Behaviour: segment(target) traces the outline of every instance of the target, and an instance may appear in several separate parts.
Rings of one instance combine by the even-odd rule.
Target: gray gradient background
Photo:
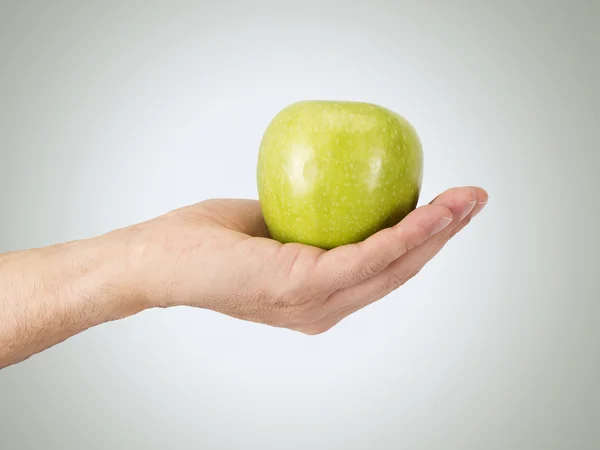
[[[25,362],[0,371],[0,449],[241,449],[600,449],[600,351],[598,169],[600,14],[599,2],[523,1],[483,2],[263,2],[0,2],[0,252],[28,248],[96,235],[159,215],[180,206],[216,196],[256,197],[255,165],[259,140],[271,116],[293,101],[314,98],[361,100],[383,104],[409,118],[421,136],[426,157],[423,203],[453,185],[478,184],[490,192],[489,207],[415,279],[396,293],[349,318],[330,332],[314,337],[242,322],[213,313],[185,308],[148,311],[131,318],[92,329]]]

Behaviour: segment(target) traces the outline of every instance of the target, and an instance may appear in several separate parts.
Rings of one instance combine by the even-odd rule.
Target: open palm
[[[203,307],[237,318],[295,330],[308,334],[321,334],[349,315],[394,291],[416,275],[431,258],[487,204],[487,193],[476,186],[448,189],[427,205],[417,208],[396,226],[382,230],[364,241],[327,251],[302,244],[282,244],[270,238],[257,200],[221,199],[210,200],[175,211],[161,218],[161,231],[164,235],[161,259],[168,253],[172,268],[170,279],[161,279],[157,273],[149,283],[153,286],[163,286],[154,290],[170,298],[169,303]]]

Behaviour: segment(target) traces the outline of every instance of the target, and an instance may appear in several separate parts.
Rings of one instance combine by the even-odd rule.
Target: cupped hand
[[[130,242],[134,243],[138,257],[135,264],[143,296],[148,305],[162,307],[183,305],[200,307],[241,319],[299,331],[308,334],[317,334],[328,330],[349,315],[382,298],[400,287],[417,274],[487,203],[487,193],[477,186],[448,189],[427,205],[417,208],[396,226],[382,230],[360,243],[343,246],[327,251],[300,244],[284,244],[271,240],[257,200],[220,199],[210,200],[177,210],[131,229]]]

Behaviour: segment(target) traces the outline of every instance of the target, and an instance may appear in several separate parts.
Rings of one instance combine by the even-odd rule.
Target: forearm
[[[137,295],[131,275],[131,261],[127,254],[125,243],[117,233],[105,236],[39,249],[0,255],[0,368],[22,361],[33,355],[93,326],[133,314],[143,309],[143,302]]]

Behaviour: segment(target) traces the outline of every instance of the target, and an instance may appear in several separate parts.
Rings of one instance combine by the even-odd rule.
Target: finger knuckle
[[[386,264],[379,260],[373,260],[368,262],[361,266],[359,276],[363,279],[367,279],[372,277],[382,271],[386,266]]]
[[[402,286],[408,280],[404,273],[393,273],[388,276],[384,285],[385,292],[390,292],[395,290]]]
[[[286,286],[284,290],[280,291],[276,296],[278,303],[292,308],[299,307],[307,307],[313,304],[317,300],[310,290],[302,286]]]
[[[410,237],[405,240],[402,244],[401,249],[401,254],[403,254],[407,253],[411,250],[418,246],[419,244],[423,239],[418,239],[414,237]]]
[[[290,318],[294,321],[294,323],[304,327],[308,327],[316,321],[320,319],[320,315],[317,308],[308,308],[304,309],[297,309],[292,313]]]
[[[319,318],[319,311],[321,311],[323,304],[319,297],[304,295],[296,295],[290,294],[290,297],[282,297],[278,303],[280,306],[281,315],[285,317],[287,323],[302,326],[313,322]]]

